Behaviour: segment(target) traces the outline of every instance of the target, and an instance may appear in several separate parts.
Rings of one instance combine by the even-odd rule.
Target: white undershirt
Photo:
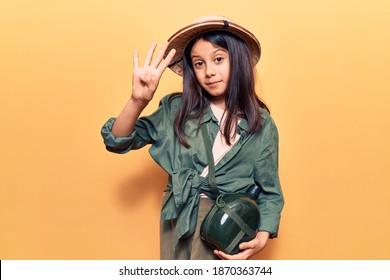
[[[235,130],[232,131],[231,140],[231,145],[227,145],[225,138],[222,134],[221,131],[223,131],[224,127],[225,118],[224,114],[224,110],[221,109],[215,105],[211,103],[210,106],[211,109],[216,118],[217,118],[220,128],[216,136],[213,146],[212,151],[214,159],[214,165],[216,165],[231,148],[235,143],[239,140],[240,136]],[[200,176],[204,177],[207,176],[209,170],[207,165]]]

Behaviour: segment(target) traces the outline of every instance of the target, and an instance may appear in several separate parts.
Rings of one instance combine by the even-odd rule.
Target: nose
[[[206,67],[206,71],[205,73],[207,77],[211,77],[215,75],[216,73],[215,74],[215,69],[212,65],[211,63],[211,65],[207,65]]]

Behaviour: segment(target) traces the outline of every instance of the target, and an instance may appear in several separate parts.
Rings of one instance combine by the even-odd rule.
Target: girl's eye
[[[195,62],[194,65],[195,68],[200,68],[203,64],[203,62]]]
[[[214,60],[217,62],[222,62],[223,61],[223,57],[218,57]]]

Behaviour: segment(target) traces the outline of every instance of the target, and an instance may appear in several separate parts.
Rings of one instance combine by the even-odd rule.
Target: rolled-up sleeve
[[[268,231],[271,239],[277,237],[278,233],[281,214],[284,204],[284,199],[281,188],[278,169],[278,142],[279,140],[277,128],[272,119],[269,116],[263,124],[262,141],[259,155],[256,164],[256,176],[255,180],[259,183],[262,188],[262,191],[258,199],[258,202],[260,210],[260,223],[259,230],[264,231]]]
[[[167,96],[161,100],[156,111],[149,116],[140,117],[136,122],[134,130],[132,131],[130,135],[123,137],[117,137],[112,134],[112,128],[117,118],[111,118],[105,123],[101,129],[101,135],[103,138],[105,146],[108,151],[121,154],[126,152],[144,147],[145,145],[152,144],[163,138],[166,131],[167,114],[169,109],[167,105]]]
[[[101,130],[101,134],[103,138],[103,140],[107,150],[111,152],[118,153],[125,153],[131,150],[133,142],[135,137],[136,131],[133,131],[129,136],[125,137],[115,137],[112,133],[112,127],[116,120],[116,118],[110,118],[103,126]]]

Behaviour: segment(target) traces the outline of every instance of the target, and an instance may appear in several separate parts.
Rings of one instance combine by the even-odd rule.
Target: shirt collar
[[[218,120],[214,115],[210,107],[211,106],[207,106],[204,111],[202,120],[201,120],[200,124],[207,122],[211,120],[215,122],[216,123],[218,123]],[[246,134],[249,132],[248,127],[248,123],[246,119],[241,119],[241,120],[238,125],[238,130],[241,135]]]
[[[201,124],[209,121],[212,120],[217,123],[218,123],[218,119],[216,118],[212,112],[211,108],[209,107],[211,106],[207,106],[204,111],[203,113],[203,117],[200,123]]]
[[[241,119],[240,123],[238,125],[239,129],[240,129],[246,132],[249,132],[248,127],[248,123],[246,119]]]

